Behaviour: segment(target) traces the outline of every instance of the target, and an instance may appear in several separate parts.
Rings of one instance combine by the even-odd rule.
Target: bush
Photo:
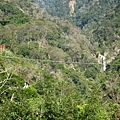
[[[87,78],[91,78],[95,79],[98,72],[98,70],[94,69],[96,68],[91,67],[87,69],[84,74]]]
[[[34,98],[38,97],[38,95],[37,91],[34,87],[30,86],[29,87],[24,89],[22,93],[23,97],[28,98],[26,99]]]

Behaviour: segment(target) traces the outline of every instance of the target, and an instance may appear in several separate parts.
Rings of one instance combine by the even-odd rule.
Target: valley
[[[118,120],[120,117],[120,102],[119,104],[120,96],[120,45],[120,2],[117,0],[68,0],[62,0],[60,1],[54,0],[3,0],[0,3],[0,45],[1,43],[0,55],[0,120]]]

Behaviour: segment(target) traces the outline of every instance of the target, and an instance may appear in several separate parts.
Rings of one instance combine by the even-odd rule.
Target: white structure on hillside
[[[25,86],[22,88],[28,88],[29,85],[28,82],[25,82]]]
[[[101,63],[102,61],[103,67],[103,71],[106,71],[106,64],[107,66],[106,61],[106,56],[104,55],[99,54],[98,59],[98,63]]]

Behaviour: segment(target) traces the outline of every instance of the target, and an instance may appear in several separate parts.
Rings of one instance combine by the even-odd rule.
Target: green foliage
[[[27,46],[23,46],[19,49],[18,54],[24,55],[22,56],[26,57],[24,56],[29,56],[30,52],[30,50]]]
[[[34,87],[30,86],[29,87],[24,89],[22,93],[23,98],[30,99],[30,98],[34,98],[38,97],[37,91]]]
[[[0,4],[1,11],[2,11],[4,15],[2,19],[2,25],[7,25],[5,24],[9,23],[24,24],[24,23],[29,22],[29,17],[27,15],[23,14],[23,12],[18,9],[15,4],[13,6],[13,3],[9,2],[4,2]]]
[[[107,66],[108,71],[117,72],[119,73],[120,71],[120,55],[118,55],[111,63],[111,64]]]
[[[48,11],[47,12],[54,16],[59,16],[57,17],[63,18],[69,20],[72,24],[77,26],[82,29],[82,33],[86,35],[89,38],[92,45],[91,49],[94,51],[95,49],[101,52],[105,52],[108,48],[110,52],[112,48],[113,49],[114,49],[113,44],[114,43],[119,40],[120,33],[119,26],[119,17],[120,19],[119,12],[119,8],[120,4],[118,0],[114,1],[113,0],[107,1],[107,2],[103,0],[99,1],[95,1],[81,0],[82,1],[76,0],[74,15],[70,16],[69,0],[64,1],[64,0],[61,1],[63,2],[59,2],[56,0],[53,1],[49,0],[48,1],[44,0],[44,4],[43,5],[42,1],[38,1],[36,0],[36,2],[41,6],[39,7],[44,8]],[[69,33],[69,31],[68,27],[64,27],[64,29],[63,29],[65,33]]]
[[[5,100],[10,99],[11,99],[12,94],[15,93],[15,95],[17,91],[18,92],[22,87],[23,89],[24,84],[24,80],[18,76],[14,75],[11,75],[11,78],[7,78],[7,74],[2,74],[1,73],[0,77],[2,80],[0,81],[4,81],[4,82],[1,83],[0,86],[5,85],[1,88],[1,95],[0,93],[1,99]],[[5,80],[6,80],[6,82],[4,85]],[[2,75],[2,78],[1,76]],[[17,98],[16,99],[17,101]]]
[[[96,54],[109,52],[113,50],[119,49],[119,10],[119,4],[113,0],[107,1],[98,1],[82,0],[80,1],[76,0],[77,4],[75,6],[75,14],[69,18],[69,0],[64,1],[48,0],[43,0],[47,11],[49,8],[49,13],[62,17],[63,15],[75,25],[79,26],[86,35],[87,33],[87,38],[81,34],[80,30],[63,19],[55,18],[49,15],[45,12],[37,8],[32,1],[17,0],[15,1],[0,1],[0,32],[1,44],[6,44],[7,49],[4,53],[0,55],[0,120],[16,120],[20,119],[27,120],[89,120],[113,120],[119,119],[120,115],[119,114],[120,109],[119,100],[120,95],[119,82],[119,65],[113,67],[112,64],[119,64],[120,55],[118,55],[115,60],[112,61],[104,73],[100,71],[100,65],[78,64],[79,63],[92,63],[97,62]],[[29,81],[29,87],[25,89],[24,85],[25,81]],[[25,16],[24,12],[29,14]],[[33,58],[32,60],[28,60],[29,58]],[[27,59],[22,58],[27,56]],[[48,7],[49,4],[52,8]],[[116,51],[115,55],[118,54]]]
[[[93,97],[92,95],[90,99],[89,97],[87,102],[88,103],[86,103],[79,105],[76,106],[78,112],[77,115],[78,113],[77,119],[80,120],[86,120],[84,119],[89,120],[110,120],[110,117],[107,112],[104,105],[103,107],[102,104],[102,103],[98,97],[100,97],[96,95],[98,94],[94,94]]]
[[[11,51],[7,50],[6,50],[1,54],[4,56],[13,57],[13,53]]]
[[[0,113],[1,118],[0,116],[0,120],[10,120],[25,119],[25,120],[30,119],[28,120],[34,119],[31,113],[31,111],[27,102],[25,101],[21,101],[23,102],[13,102],[15,103],[6,102],[6,104],[2,105],[2,110],[0,107],[1,112]],[[7,109],[4,109],[5,108]]]
[[[98,70],[97,69],[93,67],[89,67],[89,69],[88,67],[84,74],[87,78],[91,78],[95,79],[97,74],[98,74]]]

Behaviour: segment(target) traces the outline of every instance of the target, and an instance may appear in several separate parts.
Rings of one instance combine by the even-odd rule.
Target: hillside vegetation
[[[53,17],[46,11],[47,5],[52,6],[54,4],[58,6],[60,2],[52,1],[41,1],[46,7],[45,9],[40,8],[33,0],[4,0],[0,2],[0,44],[6,44],[6,50],[0,50],[0,120],[118,120],[120,117],[120,89],[119,87],[120,83],[119,81],[120,73],[119,36],[119,20],[118,22],[119,14],[119,5],[114,4],[115,12],[114,17],[109,16],[109,21],[114,24],[108,24],[107,19],[106,15],[102,21],[102,18],[99,24],[96,23],[96,29],[90,29],[84,33],[85,27],[79,28],[69,22],[69,19],[65,20],[65,18]],[[106,55],[109,62],[106,67],[106,71],[103,71],[102,61],[99,57],[100,53],[102,54],[111,52],[111,55]],[[112,30],[117,30],[113,37],[117,36],[115,40],[110,37],[111,33],[107,32],[103,32],[103,28],[108,25],[112,25]],[[109,41],[103,41],[103,33],[112,39]],[[97,43],[106,45],[110,44],[105,50],[103,46],[97,46]],[[82,1],[78,3],[87,3],[92,4],[91,1]],[[70,1],[63,1],[64,5]],[[113,0],[109,2],[115,3]],[[75,8],[75,14],[76,12],[76,6]],[[112,60],[111,57],[115,57]],[[100,63],[97,63],[99,59]],[[111,8],[106,8],[111,10]],[[108,30],[111,30],[109,27]],[[64,14],[66,14],[65,10]]]
[[[119,44],[120,38],[119,36],[120,32],[120,26],[119,28],[120,23],[119,18],[120,20],[119,10],[120,2],[117,0],[74,0],[65,0],[60,1],[54,0],[44,0],[38,1],[36,0],[37,3],[49,13],[53,16],[57,16],[61,18],[64,18],[68,20],[74,25],[78,26],[82,31],[82,33],[86,35],[92,45],[92,48],[91,48],[95,55],[98,51],[102,54],[106,54],[107,52],[107,56],[110,60],[114,54],[118,54],[116,51],[120,49],[120,42]],[[74,6],[74,13],[71,15],[70,13],[71,9],[69,6],[69,2],[71,1],[75,1],[76,3]]]

